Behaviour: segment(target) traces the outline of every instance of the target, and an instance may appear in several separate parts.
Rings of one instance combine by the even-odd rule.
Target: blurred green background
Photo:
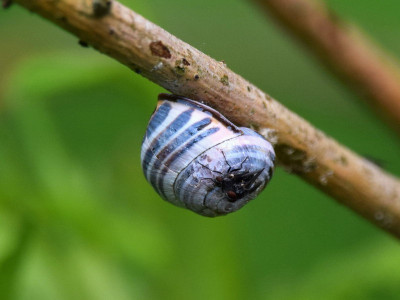
[[[161,200],[142,176],[139,157],[141,142],[147,123],[162,89],[109,58],[89,48],[80,47],[76,38],[48,22],[15,5],[0,13],[0,299],[400,299],[400,248],[398,242],[298,178],[278,169],[268,188],[254,201],[237,213],[224,217],[209,219],[175,207]],[[244,1],[124,0],[125,4],[177,36],[218,60],[223,60],[234,70],[330,135],[357,152],[382,160],[387,171],[400,175],[400,142],[360,99],[347,90],[251,3]],[[358,24],[386,49],[400,59],[400,3],[396,0],[329,0],[329,5],[340,15]]]

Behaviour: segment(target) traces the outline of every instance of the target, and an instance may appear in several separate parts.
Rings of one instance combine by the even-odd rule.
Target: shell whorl
[[[273,165],[275,157],[274,151],[270,143],[257,133],[247,128],[237,127],[218,112],[208,106],[180,96],[164,94],[160,94],[157,107],[151,118],[143,140],[141,156],[142,167],[146,178],[160,195],[166,200],[178,206],[185,207],[199,214],[212,217],[229,213],[235,211],[257,196],[270,180],[273,172]]]

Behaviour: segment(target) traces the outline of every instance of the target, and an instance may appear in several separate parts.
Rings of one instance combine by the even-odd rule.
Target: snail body
[[[272,145],[260,135],[251,129],[236,126],[215,110],[205,105],[180,96],[165,94],[160,94],[157,107],[150,120],[143,141],[141,153],[141,161],[144,175],[161,197],[175,205],[187,208],[201,215],[212,217],[227,214],[237,210],[259,194],[270,180],[273,172],[275,155]]]

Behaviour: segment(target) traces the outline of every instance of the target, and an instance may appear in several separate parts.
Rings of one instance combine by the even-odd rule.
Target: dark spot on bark
[[[251,88],[252,87],[248,86],[247,87],[248,92],[251,92]]]
[[[102,17],[108,14],[109,13],[111,8],[112,2],[111,0],[93,0],[93,15],[96,17]]]
[[[79,40],[78,42],[80,46],[85,47],[85,48],[89,47],[89,44],[86,42],[82,40]]]
[[[347,158],[346,157],[342,155],[340,158],[340,163],[345,166],[349,165],[348,164]]]
[[[150,43],[150,48],[152,55],[158,56],[161,57],[168,59],[171,58],[171,54],[168,48],[160,41],[158,41]]]
[[[182,76],[184,75],[186,71],[185,66],[186,64],[184,62],[185,59],[181,59],[183,60],[176,60],[175,63],[175,72],[178,76]]]
[[[184,58],[183,57],[182,62],[185,66],[189,66],[191,64]]]
[[[109,30],[109,34],[112,35],[116,34],[115,33],[114,29],[110,28]]]
[[[229,79],[227,75],[224,75],[220,80],[221,83],[226,86],[229,86]]]
[[[137,74],[141,74],[142,72],[143,71],[139,68],[135,68],[134,70]]]
[[[185,73],[185,68],[181,66],[177,65],[179,66],[175,66],[175,73],[179,76],[183,76]]]

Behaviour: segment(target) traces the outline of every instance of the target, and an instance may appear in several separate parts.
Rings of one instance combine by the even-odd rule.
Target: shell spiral
[[[144,174],[146,178],[162,198],[178,206],[187,208],[201,215],[212,217],[227,214],[237,210],[254,198],[264,189],[273,174],[275,155],[272,145],[260,135],[251,129],[236,126],[215,110],[205,105],[180,96],[165,94],[160,94],[157,107],[149,122],[143,142],[141,152],[141,161]]]

